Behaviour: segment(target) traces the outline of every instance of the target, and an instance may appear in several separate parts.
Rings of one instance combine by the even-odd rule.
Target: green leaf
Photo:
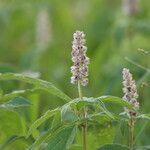
[[[134,148],[134,150],[150,150],[150,145],[146,146],[138,147]]]
[[[65,150],[69,148],[73,142],[74,139],[77,131],[77,126],[71,126],[69,127],[68,127],[64,129],[59,132],[48,141],[48,144],[46,148],[44,149],[47,150]]]
[[[22,97],[15,97],[15,98],[7,102],[0,105],[0,108],[3,109],[12,109],[22,107],[30,106],[31,104],[28,100]]]
[[[78,116],[75,114],[73,110],[72,111],[70,105],[64,104],[66,105],[62,106],[61,111],[61,119],[63,122],[67,122],[70,121],[68,122],[72,121],[70,122],[78,120]]]
[[[123,145],[115,144],[107,144],[97,149],[98,150],[131,150],[129,148]]]
[[[77,144],[73,144],[72,146],[71,144],[70,150],[82,150],[82,148],[83,150],[82,145]]]
[[[57,111],[58,113],[59,108],[52,110],[48,110],[45,114],[34,122],[31,126],[27,134],[26,138],[27,138],[32,134],[30,133],[34,132],[34,130],[38,127],[44,122],[48,119],[56,114]]]
[[[91,98],[83,97],[83,99],[78,99],[80,98],[74,99],[71,103],[70,101],[70,105],[75,104],[79,107],[82,107],[86,105],[91,105],[97,107],[98,105],[100,109],[107,114],[110,118],[115,119],[114,115],[110,112],[109,112],[105,106],[104,102],[105,103],[112,103],[117,104],[121,106],[132,108],[132,106],[126,101],[118,97],[110,96],[102,96],[97,98],[89,97]],[[94,105],[95,104],[97,105]]]
[[[1,99],[3,95],[3,91],[4,90],[0,89],[0,99]]]
[[[108,116],[108,115],[103,112],[99,112],[101,113],[94,113],[90,115],[87,115],[87,117],[88,121],[95,122],[101,124],[101,125],[107,122],[112,122],[112,118]]]
[[[10,137],[4,142],[6,143],[4,143],[0,146],[0,150],[3,150],[12,143],[17,140],[24,138],[24,136],[20,136],[14,135]]]
[[[57,111],[55,115],[54,115],[51,127],[52,129],[56,127],[60,126],[61,122],[62,123],[61,119],[62,121],[61,116],[61,112],[59,110],[58,113]]]
[[[134,140],[134,143],[136,143],[136,141],[140,138],[142,137],[140,136],[144,133],[144,129],[145,129],[148,123],[149,122],[143,122],[142,120],[142,125],[140,125],[140,129],[137,131],[136,136]]]
[[[150,114],[142,114],[137,117],[137,118],[141,119],[145,119],[150,120]]]
[[[54,125],[56,126],[49,128],[46,132],[42,133],[38,138],[36,138],[35,142],[28,148],[31,150],[39,149],[39,148],[42,144],[43,143],[45,142],[48,137],[53,136],[51,135],[57,133],[57,131],[61,131],[59,130],[64,129],[64,126],[60,121],[59,125]],[[59,116],[57,114],[58,114],[57,112],[56,115],[54,116]]]
[[[95,99],[98,100],[100,99],[102,102],[111,103],[117,104],[125,107],[125,106],[131,108],[132,108],[131,104],[121,98],[113,96],[102,96]]]
[[[29,147],[29,150],[32,150],[39,149],[39,148],[44,141],[45,143],[45,141],[50,134],[52,134],[53,130],[51,129],[50,129],[44,133],[37,138],[36,139],[34,143]]]
[[[88,104],[93,103],[100,102],[98,101],[105,103],[105,102],[108,103],[117,104],[121,106],[132,108],[131,104],[121,98],[113,96],[108,96],[110,95],[106,96],[102,96],[97,98],[89,97],[91,98],[83,97],[83,99],[81,99],[77,98],[70,102],[70,104],[74,103],[78,104],[76,103],[84,102],[81,104],[83,105],[83,103]]]
[[[62,99],[66,101],[70,101],[72,99],[69,97],[53,85],[52,83],[42,80],[28,76],[20,74],[10,73],[3,73],[5,74],[0,73],[0,80],[17,80],[29,83],[29,84],[33,84],[36,88],[47,91],[48,92],[56,96],[57,96]]]
[[[45,143],[46,143],[55,137],[62,131],[67,128],[74,126],[76,126],[75,123],[75,122],[73,123],[67,123],[69,124],[60,123],[60,124],[48,129],[46,132],[42,133],[30,147],[29,149],[36,150],[34,149],[38,149],[43,146],[41,145]]]
[[[37,89],[28,89],[24,90],[20,90],[14,91],[12,92],[1,96],[0,101],[6,101],[14,98],[20,95],[24,94],[28,92],[32,92],[36,90]]]
[[[0,142],[4,143],[7,140],[5,139],[13,135],[23,135],[24,133],[23,129],[20,115],[18,113],[10,111],[4,111],[0,109]]]

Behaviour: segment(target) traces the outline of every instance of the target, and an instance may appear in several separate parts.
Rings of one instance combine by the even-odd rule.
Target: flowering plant
[[[79,97],[75,98],[71,98],[63,92],[57,88],[51,83],[28,75],[9,73],[0,74],[0,80],[17,80],[25,82],[33,85],[32,89],[23,90],[15,91],[9,94],[1,94],[1,102],[0,109],[5,110],[11,110],[16,111],[16,108],[23,108],[32,105],[29,101],[23,97],[19,96],[27,92],[33,92],[37,90],[43,90],[48,92],[64,100],[65,104],[56,108],[52,110],[48,110],[45,114],[35,121],[29,128],[28,132],[24,135],[20,137],[14,137],[10,140],[15,140],[21,138],[28,141],[29,139],[31,140],[30,145],[28,149],[33,150],[38,150],[42,149],[47,150],[64,150],[68,149],[72,150],[79,149],[88,150],[88,140],[89,132],[91,132],[90,128],[94,123],[99,121],[104,124],[108,122],[114,123],[118,123],[124,120],[128,124],[129,132],[128,146],[113,143],[104,145],[96,148],[99,150],[109,150],[107,149],[123,150],[136,149],[135,144],[134,132],[135,124],[139,119],[150,119],[150,116],[146,114],[141,114],[139,111],[139,104],[137,100],[138,96],[135,82],[132,77],[132,75],[129,71],[129,69],[123,68],[123,91],[124,95],[123,98],[108,95],[95,98],[93,97],[83,97],[82,86],[86,86],[88,83],[88,72],[89,58],[86,56],[87,48],[85,45],[85,35],[82,31],[77,31],[73,34],[72,57],[73,65],[71,68],[72,77],[71,78],[71,83],[77,85]],[[124,108],[124,113],[118,113],[110,112],[107,108],[107,104],[116,105],[120,106]],[[44,132],[40,130],[40,126],[48,122],[50,122],[49,128],[44,131]],[[76,137],[82,135],[82,142],[79,142]],[[99,141],[102,139],[96,139]]]

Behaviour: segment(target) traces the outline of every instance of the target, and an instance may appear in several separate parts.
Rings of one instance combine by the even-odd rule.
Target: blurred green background
[[[70,84],[70,76],[71,78],[70,68],[72,64],[71,59],[72,34],[77,30],[85,31],[88,50],[88,55],[91,61],[89,68],[89,85],[83,89],[85,96],[91,96],[96,97],[102,95],[113,95],[122,97],[122,76],[121,72],[124,67],[129,68],[133,74],[138,86],[140,110],[148,114],[150,105],[150,83],[149,85],[150,77],[148,68],[150,67],[150,12],[149,8],[150,4],[149,0],[138,1],[134,0],[75,0],[0,0],[0,73],[11,72],[31,74],[53,83],[60,89],[73,98],[78,97],[76,85]],[[47,109],[52,109],[65,103],[64,101],[44,92],[39,91],[24,95],[32,101],[33,106],[28,109],[20,111],[21,117],[16,113],[6,111],[0,113],[0,144],[4,143],[8,138],[14,135],[24,135],[31,123],[41,116]],[[107,135],[108,131],[113,133],[117,130],[116,126],[108,124],[102,128],[94,127],[89,136],[91,139],[88,145],[97,145],[93,149],[98,145],[113,142],[115,134]],[[144,130],[137,141],[136,145],[146,145],[150,144],[150,123],[140,121],[136,131],[140,131],[144,125]],[[9,81],[1,81],[0,84],[3,93],[8,93],[14,90],[30,88],[30,86],[24,83]],[[24,150],[32,141],[17,141],[13,143],[6,149],[17,150]],[[125,143],[120,137],[116,142]],[[139,67],[132,62],[140,64],[145,68]],[[100,130],[101,135],[94,136]],[[112,110],[118,109],[114,106]]]

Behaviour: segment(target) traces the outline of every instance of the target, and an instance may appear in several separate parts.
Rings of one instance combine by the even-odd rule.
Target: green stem
[[[131,132],[130,127],[130,123],[128,121],[128,146],[131,147],[130,140],[131,142],[130,137],[131,137],[130,134]]]
[[[85,121],[82,125],[82,135],[83,137],[82,136],[83,142],[83,150],[87,150],[87,121]],[[83,99],[82,94],[81,86],[79,80],[78,82],[78,88],[79,98],[82,100]],[[86,111],[86,107],[84,107],[83,110],[83,114],[84,120],[86,120],[87,112]]]
[[[129,122],[129,146],[132,150],[134,143],[134,128],[135,122],[134,118],[131,117],[131,118]]]
[[[82,95],[82,91],[81,86],[79,80],[78,83],[78,89],[79,97],[82,101],[83,98]]]

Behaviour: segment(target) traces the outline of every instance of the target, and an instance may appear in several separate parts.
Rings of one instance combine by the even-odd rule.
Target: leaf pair
[[[84,97],[82,100],[78,98],[71,101],[65,104],[61,107],[57,108],[53,110],[49,110],[41,117],[32,124],[27,135],[28,138],[32,133],[34,133],[37,128],[47,120],[52,117],[53,117],[53,122],[51,128],[47,131],[39,136],[36,140],[35,143],[29,148],[34,149],[38,148],[43,145],[45,145],[47,148],[47,144],[50,145],[50,146],[53,145],[53,146],[55,149],[61,147],[61,149],[66,148],[64,145],[68,145],[66,140],[66,144],[63,142],[64,141],[61,135],[65,135],[65,132],[70,131],[70,133],[74,138],[76,134],[74,127],[75,128],[83,122],[83,119],[78,117],[78,116],[76,113],[76,107],[81,108],[79,107],[88,106],[94,106],[94,107],[100,103],[100,109],[104,112],[98,112],[93,114],[89,114],[87,117],[87,120],[96,119],[96,117],[109,116],[107,117],[115,119],[115,116],[108,111],[105,107],[103,101],[106,102],[112,103],[114,102],[122,106],[126,106],[130,107],[130,105],[126,102],[116,97],[108,96],[102,96],[104,97],[94,98],[88,98]],[[71,145],[73,141],[72,139],[71,141],[69,145]],[[72,132],[69,130],[70,128],[73,130]],[[73,131],[73,135],[71,134]],[[61,139],[63,140],[62,142]],[[52,143],[50,144],[47,143]]]
[[[54,149],[61,150],[69,148],[73,141],[76,135],[76,131],[78,126],[79,125],[84,121],[83,118],[78,115],[78,110],[84,106],[88,106],[92,108],[92,113],[88,115],[86,119],[88,120],[92,120],[96,119],[97,116],[107,116],[112,119],[116,121],[116,116],[107,110],[104,103],[114,103],[124,107],[128,107],[130,108],[132,107],[129,103],[125,101],[120,98],[111,96],[103,96],[96,98],[92,98],[94,97],[88,98],[84,97],[82,100],[78,98],[73,100],[70,98],[65,94],[50,83],[39,79],[28,76],[26,76],[19,74],[7,73],[5,74],[0,74],[0,80],[17,80],[26,82],[33,85],[35,89],[39,89],[44,90],[50,93],[59,97],[67,102],[63,107],[57,108],[53,110],[49,110],[40,118],[33,123],[30,128],[27,134],[27,138],[28,137],[37,130],[37,128],[49,119],[53,117],[53,122],[51,128],[48,129],[45,133],[41,133],[41,135],[37,138],[35,142],[30,148],[31,149],[35,149],[40,147],[44,147],[44,149]],[[0,106],[0,108],[10,109],[15,108],[26,106],[29,106],[29,102],[24,99],[25,98],[19,97],[5,103]],[[19,93],[13,93],[7,96],[9,97],[13,96],[16,94],[21,94]]]

